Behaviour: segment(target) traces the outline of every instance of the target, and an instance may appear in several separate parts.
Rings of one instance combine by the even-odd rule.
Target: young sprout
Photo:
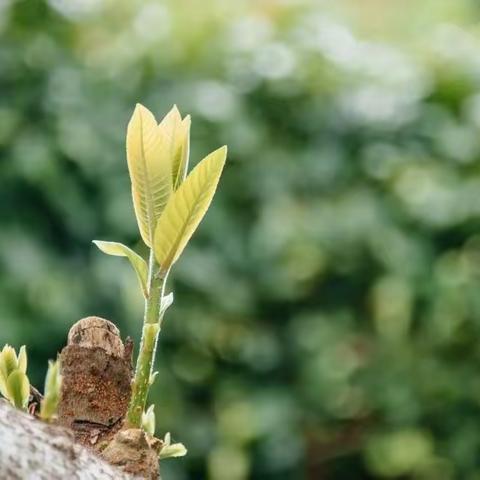
[[[155,432],[156,421],[155,416],[154,409],[154,405],[152,404],[147,410],[147,411],[143,413],[142,418],[142,426],[143,430],[153,436]]]
[[[141,341],[132,388],[132,395],[127,415],[127,423],[132,427],[141,427],[149,388],[153,381],[152,370],[158,336],[165,312],[173,301],[173,294],[165,294],[167,278],[171,268],[178,259],[206,212],[211,202],[226,160],[227,150],[225,146],[209,154],[187,176],[190,140],[190,116],[183,118],[175,105],[158,125],[153,113],[138,103],[128,125],[126,142],[128,167],[131,181],[133,205],[141,237],[149,250],[148,262],[128,247],[116,242],[94,241],[98,248],[107,254],[127,257],[135,270],[145,301],[144,321]]]
[[[168,458],[181,457],[187,455],[187,450],[183,444],[179,443],[171,444],[171,437],[169,431],[165,436],[162,449],[160,451],[159,456],[160,460]]]
[[[22,346],[19,351],[18,358],[15,349],[6,344],[0,353],[0,392],[11,404],[20,409],[26,410],[28,406],[28,401],[30,393],[30,383],[26,374],[27,364],[27,356],[25,346]]]
[[[40,418],[46,421],[51,421],[56,417],[57,409],[60,398],[60,394],[62,378],[60,374],[60,362],[58,358],[56,361],[49,361],[49,365],[46,376],[44,391],[44,397],[41,402],[40,409]]]

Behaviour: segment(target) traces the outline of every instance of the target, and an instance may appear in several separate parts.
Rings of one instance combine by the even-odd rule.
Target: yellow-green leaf
[[[8,396],[11,403],[16,407],[22,409],[26,409],[28,402],[29,395],[30,391],[30,386],[28,378],[25,373],[24,373],[19,370],[14,370],[9,376],[7,380],[7,384]]]
[[[40,410],[40,417],[47,422],[56,416],[61,391],[62,377],[60,374],[60,362],[58,359],[55,361],[49,361],[49,365],[46,377],[44,391],[44,397],[41,401]]]
[[[190,128],[191,121],[189,116],[182,120],[180,113],[175,104],[174,106],[161,122],[159,128],[163,133],[169,144],[169,153],[172,164],[172,184],[175,190],[183,181],[186,175],[188,164]]]
[[[53,394],[59,397],[62,378],[60,374],[60,360],[58,359],[54,361],[49,360],[48,364],[49,364],[45,380],[44,392],[45,396]]]
[[[180,126],[180,134],[177,136],[173,158],[172,177],[174,189],[175,191],[185,179],[187,172],[189,159],[190,141],[190,132],[191,120],[189,114],[182,122]]]
[[[25,345],[24,345],[20,347],[20,348],[18,356],[18,368],[22,373],[26,373],[27,365],[27,358],[26,349]]]
[[[151,247],[156,224],[172,192],[172,169],[169,139],[165,137],[165,133],[158,125],[153,114],[142,105],[137,104],[127,129],[127,160],[132,186],[132,193],[135,212],[140,232],[143,239],[147,246]]]
[[[4,374],[0,374],[0,393],[3,397],[8,398],[7,381],[6,377],[5,379],[3,375]]]
[[[226,158],[227,148],[223,147],[210,154],[199,163],[171,197],[164,211],[157,224],[154,241],[154,254],[163,272],[167,271],[180,255],[208,209],[216,189]]]
[[[126,246],[120,243],[94,240],[93,243],[103,252],[109,255],[126,257],[128,258],[136,273],[145,298],[148,296],[148,289],[147,285],[148,273],[148,268],[144,259],[135,252]]]
[[[168,147],[170,150],[169,154],[173,156],[173,152],[178,142],[179,135],[181,131],[182,121],[181,115],[176,105],[175,104],[172,108],[162,120],[159,125],[159,129],[168,141]]]
[[[17,369],[18,365],[17,355],[13,347],[9,346],[10,345],[5,345],[2,350],[0,354],[0,372],[3,376],[5,380],[7,379],[10,374],[13,370]]]

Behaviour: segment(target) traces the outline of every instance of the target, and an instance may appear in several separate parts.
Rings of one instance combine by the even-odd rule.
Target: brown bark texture
[[[76,323],[70,330],[68,337],[68,344],[62,351],[60,356],[62,380],[62,393],[58,411],[58,423],[73,430],[77,441],[89,447],[98,449],[105,445],[121,427],[129,403],[131,392],[130,384],[132,375],[131,348],[125,349],[118,329],[112,322],[98,317],[88,317]]]

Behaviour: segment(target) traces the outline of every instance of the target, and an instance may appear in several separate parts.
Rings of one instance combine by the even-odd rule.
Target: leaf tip
[[[174,104],[170,110],[166,115],[162,121],[161,123],[164,122],[168,122],[173,120],[174,123],[179,123],[182,121],[181,116],[181,114],[176,104]]]
[[[226,161],[228,150],[228,149],[227,145],[224,145],[213,152],[212,151],[212,155],[215,155],[217,161],[218,161],[223,165]]]
[[[142,104],[140,103],[136,103],[130,122],[132,123],[133,121],[139,117],[141,118],[146,116],[155,118],[152,112],[146,107]]]

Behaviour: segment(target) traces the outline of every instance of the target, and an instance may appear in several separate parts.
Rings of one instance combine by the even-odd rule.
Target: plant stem
[[[130,427],[140,428],[143,413],[145,408],[150,382],[161,320],[161,302],[164,292],[167,278],[167,274],[161,274],[152,251],[150,252],[149,267],[148,295],[145,301],[145,311],[140,348],[137,360],[134,380],[132,386],[132,394],[129,407],[127,414],[127,422]]]

